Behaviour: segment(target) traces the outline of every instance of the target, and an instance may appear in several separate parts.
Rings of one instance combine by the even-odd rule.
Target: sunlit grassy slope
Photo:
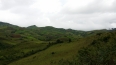
[[[81,43],[80,41],[69,43],[63,43],[54,45],[49,48],[45,50],[40,52],[28,57],[22,59],[14,62],[8,65],[53,65],[51,64],[55,65],[53,64],[57,65],[59,65],[57,64],[61,61],[59,60],[70,60],[74,58],[72,57],[76,57],[75,56],[80,48],[81,48],[88,45],[87,43],[86,45],[84,41],[83,43],[81,39]]]

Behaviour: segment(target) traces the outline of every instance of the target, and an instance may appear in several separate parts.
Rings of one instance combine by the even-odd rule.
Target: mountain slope
[[[25,64],[29,65],[30,61],[34,61],[32,63],[43,65],[46,63],[49,65],[64,65],[71,63],[72,63],[78,62],[74,60],[75,58],[77,59],[78,57],[76,57],[78,52],[82,47],[86,47],[88,49],[90,46],[92,50],[97,47],[93,46],[99,43],[102,45],[104,45],[101,43],[108,43],[110,46],[110,43],[113,42],[115,43],[115,41],[111,39],[115,39],[116,36],[114,28],[113,30],[104,30],[86,31],[81,31],[69,29],[55,28],[51,26],[42,27],[38,27],[34,25],[27,27],[21,27],[13,25],[8,23],[0,22],[0,65],[6,65],[8,64],[12,65],[16,65],[16,63],[21,64]],[[111,42],[108,41],[110,38]],[[78,56],[80,57],[84,57],[82,56]],[[77,60],[79,61],[82,59],[80,58],[80,60]],[[80,55],[82,55],[81,52]],[[100,47],[102,47],[101,45]],[[30,65],[32,65],[31,63]],[[72,65],[74,64],[70,64]],[[105,48],[105,45],[104,46]],[[42,62],[43,61],[45,62]]]
[[[17,61],[10,64],[8,65],[115,65],[116,63],[116,46],[115,48],[116,44],[115,45],[116,41],[116,32],[106,32],[108,33],[104,33],[98,34],[84,38],[74,42],[68,43],[57,44],[52,46],[49,48],[41,52],[39,52],[33,55],[22,59]]]
[[[8,65],[58,65],[58,63],[62,60],[72,60],[73,56],[74,58],[75,56],[80,48],[81,48],[88,45],[89,44],[86,44],[83,42],[78,41],[78,44],[77,42],[67,43],[63,43],[54,45],[47,49],[43,51],[37,53],[33,55],[22,59],[17,61],[10,64]]]

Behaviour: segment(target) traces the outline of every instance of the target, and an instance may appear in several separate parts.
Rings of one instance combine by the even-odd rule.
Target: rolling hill
[[[75,30],[69,29],[57,28],[50,26],[42,27],[38,27],[35,25],[34,25],[27,27],[21,27],[14,25],[8,23],[0,22],[0,65],[110,65],[115,65],[116,63],[116,52],[115,48],[116,38],[116,32],[114,27],[112,30],[108,30],[104,29],[103,30],[85,31]]]

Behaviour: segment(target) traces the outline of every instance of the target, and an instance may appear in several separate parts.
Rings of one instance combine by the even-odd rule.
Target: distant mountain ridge
[[[38,27],[35,25],[30,25],[32,26],[24,27],[22,28],[54,28],[56,27],[51,26],[39,27]],[[0,21],[0,26],[14,26],[21,27],[16,25],[15,25],[5,22]],[[116,30],[116,28],[112,28],[109,30]],[[56,28],[58,29],[64,29],[62,28]],[[74,30],[72,29],[66,29],[69,30]],[[107,30],[105,29],[100,29],[103,30]],[[76,31],[80,31],[82,30],[78,30]]]
[[[41,27],[37,27],[36,25],[32,25],[27,27],[21,27],[7,23],[3,22],[0,22],[0,27],[1,31],[7,31],[4,33],[9,34],[8,36],[14,35],[18,35],[19,37],[19,35],[25,37],[23,38],[28,37],[26,35],[28,34],[30,36],[34,39],[38,39],[44,41],[46,40],[47,41],[55,40],[59,38],[64,38],[62,39],[67,38],[73,38],[71,39],[81,38],[87,36],[93,35],[97,33],[104,32],[108,32],[109,30],[104,29],[100,30],[88,31],[83,31],[70,29],[56,28],[51,26]],[[115,28],[111,29],[114,30],[115,30]]]
[[[11,24],[3,22],[0,21],[0,26],[3,25],[11,25]]]
[[[25,38],[26,36],[27,38],[26,34],[27,34],[32,37],[32,38],[38,40],[36,39],[44,41],[50,41],[55,40],[59,38],[65,39],[66,38],[70,38],[74,39],[81,38],[87,36],[93,35],[97,33],[106,32],[116,30],[116,28],[112,28],[112,30],[108,30],[104,29],[100,30],[87,31],[83,31],[70,29],[56,28],[51,26],[41,27],[37,27],[36,25],[32,25],[27,27],[20,27],[9,23],[1,22],[0,23],[0,27],[1,31],[6,31],[5,34],[10,34],[7,36],[12,36],[13,35],[17,36],[21,36]],[[3,34],[5,33],[0,32]]]

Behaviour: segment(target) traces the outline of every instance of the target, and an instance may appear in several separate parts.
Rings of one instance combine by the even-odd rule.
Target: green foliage
[[[113,31],[104,30],[86,31],[78,31],[70,29],[55,28],[51,26],[43,27],[38,27],[34,25],[26,28],[24,27],[20,27],[6,23],[0,22],[0,65],[6,65],[12,62],[25,58],[32,57],[33,60],[40,57],[40,59],[46,60],[45,57],[48,57],[46,62],[49,62],[54,65],[92,65],[110,65],[115,65],[116,63],[116,42],[116,33],[113,29]],[[43,57],[38,56],[40,55],[35,56],[31,56],[38,53]],[[73,59],[69,59],[73,56],[75,57]],[[56,59],[56,56],[58,56],[58,59]],[[51,58],[55,60],[51,61]],[[81,47],[85,47],[83,48],[80,50]],[[61,58],[65,58],[66,59],[61,59]],[[45,65],[44,62],[43,65]],[[78,55],[77,53],[78,51]],[[37,63],[36,65],[38,65]]]
[[[116,65],[116,39],[115,41],[116,37],[115,33],[116,33],[116,32],[109,32],[110,33],[105,33],[99,36],[96,36],[96,38],[94,38],[93,42],[87,47],[82,49],[79,51],[77,56],[78,62],[76,62],[80,65]]]

